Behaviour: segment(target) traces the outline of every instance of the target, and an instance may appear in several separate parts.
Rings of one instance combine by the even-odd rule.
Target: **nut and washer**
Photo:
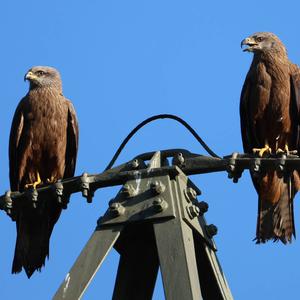
[[[122,192],[125,196],[126,197],[132,197],[136,195],[137,193],[136,189],[130,184],[126,183],[127,184],[124,184],[122,191]]]
[[[190,205],[192,206],[187,206],[187,209],[186,207],[189,217],[192,219],[198,216],[199,216],[200,212],[199,206],[198,208],[196,205]]]
[[[152,205],[153,203],[153,208],[154,208],[156,212],[161,212],[165,210],[168,206],[168,204],[164,199],[160,198],[156,198],[153,202]]]
[[[151,183],[150,187],[153,193],[156,195],[162,194],[165,190],[166,189],[165,185],[158,181],[154,181],[156,182]]]
[[[208,211],[209,206],[207,202],[203,201],[196,203],[197,206],[200,210],[200,214],[202,214],[202,215]]]
[[[117,217],[123,215],[125,212],[125,207],[123,206],[118,202],[110,202],[109,205],[109,210],[111,214],[113,217]]]
[[[211,225],[206,225],[205,228],[206,233],[209,238],[211,238],[217,234],[218,230],[218,228],[213,224],[209,224]]]

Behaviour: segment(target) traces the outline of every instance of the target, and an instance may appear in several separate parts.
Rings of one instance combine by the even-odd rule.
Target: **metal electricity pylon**
[[[230,178],[236,183],[245,169],[250,169],[253,176],[264,176],[266,170],[275,169],[279,177],[289,177],[292,171],[300,168],[300,158],[292,155],[273,156],[266,158],[235,154],[221,159],[194,154],[182,149],[175,149],[142,154],[129,162],[95,175],[86,174],[61,181],[32,191],[7,193],[0,197],[0,205],[14,221],[16,210],[21,209],[23,205],[37,205],[36,201],[42,201],[44,193],[53,193],[62,206],[66,208],[70,194],[80,191],[89,203],[97,189],[110,186],[123,185],[116,197],[109,202],[109,207],[105,214],[98,220],[97,227],[55,295],[53,299],[80,299],[110,250],[114,247],[121,254],[113,296],[113,300],[151,300],[159,267],[161,271],[166,300],[189,300],[202,299],[206,300],[233,299],[216,255],[216,247],[212,238],[218,230],[214,225],[207,225],[204,216],[209,206],[204,202],[198,202],[197,196],[201,193],[188,177],[188,175],[222,171],[227,171]]]
[[[212,225],[207,225],[203,216],[207,209],[207,204],[203,202],[198,203],[197,196],[200,192],[182,171],[176,167],[171,172],[161,169],[161,157],[160,152],[156,152],[149,164],[143,177],[137,170],[135,178],[128,180],[115,198],[109,202],[109,209],[98,221],[97,228],[86,245],[54,297],[54,299],[79,299],[82,295],[108,253],[113,246],[121,254],[113,296],[115,300],[127,299],[134,300],[151,299],[154,288],[159,265],[161,270],[164,286],[166,299],[178,300],[207,299],[233,299],[215,254],[216,248],[211,238],[216,232],[216,227]]]

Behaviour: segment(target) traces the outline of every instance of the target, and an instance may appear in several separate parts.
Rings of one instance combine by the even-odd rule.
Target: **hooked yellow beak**
[[[32,71],[28,71],[25,75],[24,77],[24,81],[29,80],[29,81],[35,79],[36,77]]]
[[[255,47],[259,45],[258,44],[252,37],[247,37],[249,38],[245,38],[241,43],[241,48],[244,50],[242,51],[252,52]],[[244,46],[248,46],[248,47],[243,49]]]

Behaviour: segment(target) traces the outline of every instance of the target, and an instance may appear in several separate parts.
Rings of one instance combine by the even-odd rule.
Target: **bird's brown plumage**
[[[26,185],[37,181],[38,174],[45,185],[49,181],[54,182],[60,179],[70,177],[74,175],[78,145],[78,125],[76,115],[72,103],[63,96],[60,75],[55,68],[38,66],[29,70],[24,78],[30,82],[29,92],[20,102],[15,112],[11,129],[9,146],[10,185],[12,191],[24,191]],[[39,199],[37,209],[30,206],[22,206],[22,209],[17,210],[16,222],[17,226],[17,238],[12,270],[13,273],[18,273],[24,268],[29,278],[35,270],[40,270],[49,254],[49,241],[54,226],[58,219],[61,212],[61,207],[53,196],[49,195],[43,199]]]
[[[299,135],[300,71],[298,67],[289,61],[285,47],[276,35],[266,32],[260,32],[252,35],[241,42],[249,47],[243,51],[253,52],[254,56],[242,90],[240,106],[241,127],[244,151],[251,154],[254,148],[262,148],[267,145],[271,148],[274,155],[280,149],[300,150]],[[280,240],[284,243],[290,242],[295,234],[293,210],[293,199],[300,186],[299,175],[296,171],[287,178],[279,178],[275,171],[269,171],[261,178],[256,178],[252,173],[252,179],[259,197],[256,238],[257,244],[271,239]]]

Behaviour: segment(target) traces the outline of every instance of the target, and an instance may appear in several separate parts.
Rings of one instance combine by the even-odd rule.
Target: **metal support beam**
[[[225,277],[216,255],[216,252],[201,241],[201,238],[194,231],[195,254],[196,252],[197,267],[199,276],[202,295],[204,299],[233,299]]]
[[[148,222],[137,226],[136,227],[130,226],[124,231],[115,247],[120,254],[120,260],[112,300],[151,300],[154,289],[158,271],[159,265],[155,244],[153,236],[153,231]]]
[[[104,228],[97,228],[89,240],[74,264],[70,271],[66,276],[60,287],[53,298],[55,300],[61,299],[68,300],[80,299],[99,268],[119,236],[123,228],[122,224],[115,226]]]
[[[163,281],[166,300],[188,300],[203,299],[201,294],[200,285],[195,254],[195,250],[192,230],[180,219],[173,219],[160,222],[154,224],[155,235]]]

